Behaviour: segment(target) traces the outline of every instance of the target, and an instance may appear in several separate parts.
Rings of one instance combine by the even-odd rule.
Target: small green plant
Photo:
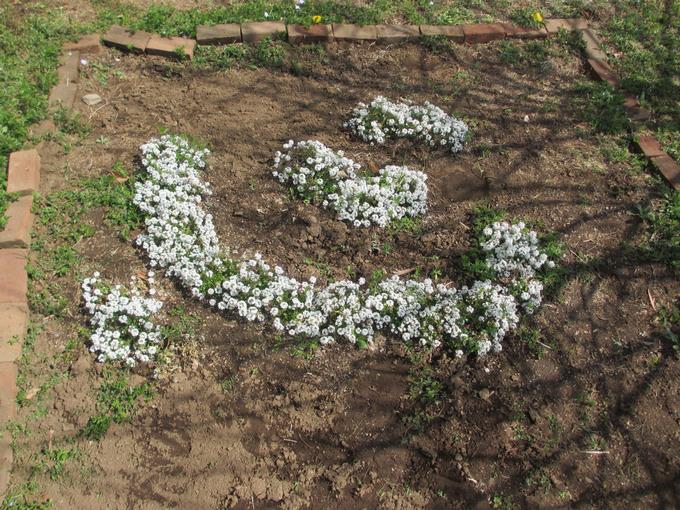
[[[280,41],[269,38],[265,38],[256,45],[253,57],[255,65],[262,67],[273,68],[281,68],[284,62],[285,50],[285,45]]]
[[[623,103],[624,99],[620,92],[607,83],[601,82],[582,81],[576,85],[575,90],[576,95],[575,105],[581,112],[584,119],[590,123],[597,132],[617,134],[623,132],[629,127],[629,121],[623,109]]]
[[[648,231],[647,241],[637,246],[630,248],[631,254],[640,260],[662,263],[666,265],[674,272],[680,272],[680,192],[664,189],[661,200],[657,205],[649,207],[638,206],[636,213],[644,222]]]
[[[106,433],[112,423],[123,423],[129,421],[136,411],[139,399],[150,400],[154,394],[152,387],[149,383],[144,383],[134,386],[130,385],[124,372],[117,375],[107,370],[104,381],[99,388],[97,399],[97,414],[89,419],[81,434],[85,437],[92,440],[100,440]]]
[[[442,396],[443,386],[441,382],[435,378],[431,369],[427,368],[421,370],[415,375],[411,384],[409,393],[412,400],[420,402],[424,404],[431,404],[440,400]]]
[[[232,392],[236,386],[238,379],[238,375],[233,375],[223,379],[219,384],[222,391],[226,394]]]
[[[49,448],[42,451],[42,457],[38,466],[37,469],[42,472],[48,474],[51,480],[56,480],[61,477],[66,462],[71,459],[76,457],[79,453],[76,448],[69,449],[63,448]]]
[[[53,113],[53,117],[55,124],[58,128],[63,133],[80,137],[84,137],[88,135],[92,128],[82,120],[82,116],[78,113],[74,113],[70,110],[66,108],[61,108]]]

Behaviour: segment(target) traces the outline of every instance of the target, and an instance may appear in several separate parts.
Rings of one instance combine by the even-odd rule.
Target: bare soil
[[[567,285],[533,318],[545,344],[539,356],[517,337],[508,338],[505,352],[479,360],[455,360],[439,352],[420,360],[391,338],[371,351],[337,345],[300,356],[293,341],[276,337],[269,329],[215,314],[186,298],[170,281],[160,280],[167,310],[178,304],[198,318],[195,335],[177,348],[175,367],[157,382],[157,397],[142,406],[130,424],[114,425],[101,442],[75,441],[81,453],[56,481],[39,474],[41,491],[58,509],[385,508],[602,508],[670,508],[680,506],[680,395],[678,363],[657,335],[654,306],[673,303],[680,285],[662,266],[631,265],[621,254],[621,243],[640,240],[643,229],[631,212],[634,204],[654,199],[654,183],[647,175],[631,172],[627,164],[608,161],[573,107],[573,83],[585,76],[581,60],[567,53],[536,70],[501,65],[495,45],[457,48],[455,54],[436,55],[415,44],[397,47],[330,47],[326,62],[310,55],[301,76],[263,69],[203,70],[157,58],[126,56],[109,49],[91,61],[78,94],[98,92],[106,102],[93,108],[77,105],[94,130],[67,154],[55,142],[43,142],[43,194],[71,186],[80,179],[109,173],[117,160],[132,171],[139,146],[164,127],[207,141],[212,153],[206,177],[215,190],[208,203],[223,243],[242,256],[258,252],[296,276],[328,279],[416,269],[456,282],[455,261],[469,243],[470,211],[480,204],[495,206],[559,234],[567,249],[562,263],[572,269]],[[351,228],[321,209],[289,199],[285,189],[271,177],[271,157],[286,140],[317,139],[374,169],[386,164],[407,164],[429,174],[430,212],[414,232]],[[403,141],[374,148],[350,137],[341,125],[356,103],[378,95],[432,102],[469,120],[474,132],[467,150],[456,157]],[[29,434],[19,434],[13,484],[28,480],[35,453],[54,444],[69,444],[93,413],[101,369],[83,345],[66,376],[54,385],[44,415],[37,418],[31,405],[20,410]],[[77,243],[83,276],[96,270],[121,283],[145,269],[142,255],[104,224],[100,210],[87,217],[97,234]],[[36,358],[25,368],[38,381],[86,319],[80,309],[77,279],[72,276],[60,282],[69,301],[64,319],[33,317],[46,327],[36,340]],[[427,365],[444,390],[432,404],[413,397],[410,388]],[[94,79],[94,61],[115,68],[105,85]],[[219,385],[226,379],[235,381],[231,390]]]

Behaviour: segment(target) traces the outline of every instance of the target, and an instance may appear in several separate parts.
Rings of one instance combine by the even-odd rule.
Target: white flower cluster
[[[147,180],[139,183],[135,200],[147,215],[146,222],[149,232],[141,236],[139,244],[146,250],[153,266],[164,267],[196,296],[219,310],[234,312],[248,321],[270,322],[276,330],[291,335],[317,339],[322,345],[341,340],[360,345],[370,344],[378,330],[393,334],[407,342],[436,347],[445,343],[461,355],[464,351],[481,355],[501,349],[503,339],[519,322],[515,280],[508,276],[503,282],[479,281],[457,290],[431,281],[404,280],[396,276],[369,286],[362,278],[356,282],[340,281],[318,289],[314,277],[305,282],[286,276],[282,268],[269,266],[260,255],[240,263],[221,257],[218,241],[209,215],[201,210],[201,194],[208,192],[208,185],[200,180],[199,171],[205,167],[204,152],[194,151],[180,138],[164,137],[142,146],[144,164],[148,172]],[[530,270],[521,266],[532,262],[509,250],[519,275],[529,274]],[[354,165],[346,162],[323,171],[334,174],[354,171]],[[335,161],[340,155],[323,152],[321,158]],[[503,251],[497,251],[498,264],[503,260]],[[310,141],[308,146],[323,151],[321,147]],[[492,231],[484,240],[490,240],[496,228],[492,225]],[[276,157],[281,161],[287,161],[282,153]],[[175,202],[170,198],[175,192],[179,195]],[[501,235],[498,242],[505,242],[506,236]],[[179,241],[171,238],[180,235],[183,239]],[[288,149],[299,147],[288,144]],[[539,269],[533,265],[531,271]]]
[[[421,172],[398,166],[387,166],[381,169],[377,176],[366,176],[358,174],[361,166],[345,156],[342,151],[335,152],[320,142],[312,140],[296,142],[292,140],[283,145],[284,153],[277,151],[274,158],[274,177],[291,188],[296,195],[302,198],[319,203],[324,207],[334,210],[340,220],[347,220],[357,227],[367,227],[373,225],[384,227],[392,221],[408,216],[413,217],[424,214],[427,208],[427,176]]]
[[[531,312],[540,306],[543,287],[540,281],[535,278],[537,271],[544,267],[553,268],[555,263],[549,260],[546,254],[541,251],[539,242],[536,232],[529,230],[523,222],[512,224],[504,221],[494,223],[485,227],[479,240],[482,250],[487,253],[486,263],[499,277],[513,287],[513,292],[520,300],[526,311]]]
[[[99,273],[95,272],[93,277],[85,279],[82,284],[82,291],[86,309],[91,316],[90,321],[95,330],[91,335],[91,351],[97,354],[99,362],[114,361],[121,361],[130,366],[134,366],[139,362],[150,362],[155,357],[162,339],[161,329],[151,318],[162,308],[162,302],[151,297],[143,297],[134,284],[130,291],[121,285],[110,287],[102,282]],[[150,287],[149,294],[153,296],[154,273],[149,271],[148,282]]]
[[[200,290],[204,276],[221,267],[219,244],[211,215],[201,207],[202,196],[211,194],[209,186],[201,180],[200,172],[205,166],[205,158],[209,153],[208,149],[199,150],[192,147],[188,141],[180,137],[167,135],[141,146],[142,163],[148,174],[147,179],[136,183],[133,201],[146,216],[145,223],[147,233],[140,235],[135,242],[148,253],[151,266],[164,268],[168,275],[176,277],[196,296],[202,297]]]
[[[378,96],[368,105],[361,103],[353,110],[351,119],[345,123],[345,127],[361,139],[372,144],[384,144],[388,139],[401,138],[409,138],[422,141],[431,146],[446,146],[453,154],[461,151],[469,128],[466,123],[446,113],[440,108],[428,102],[423,105],[414,105],[403,103],[395,103],[382,96]]]

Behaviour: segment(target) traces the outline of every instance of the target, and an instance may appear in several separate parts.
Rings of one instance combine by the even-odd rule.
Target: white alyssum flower
[[[351,119],[344,124],[354,135],[371,144],[384,144],[388,139],[403,138],[409,138],[425,142],[431,146],[446,146],[453,154],[461,151],[469,129],[466,123],[448,114],[438,107],[428,102],[423,105],[415,105],[393,102],[382,96],[378,96],[369,104],[360,103],[353,111]]]
[[[301,281],[286,275],[281,267],[268,265],[258,253],[251,259],[238,262],[223,256],[211,217],[202,207],[202,196],[209,193],[209,185],[201,180],[200,171],[205,168],[207,151],[194,149],[181,137],[163,136],[142,146],[142,162],[147,172],[146,179],[138,183],[134,200],[144,213],[147,230],[136,242],[147,252],[151,266],[163,268],[195,296],[220,311],[234,313],[248,321],[267,322],[284,334],[315,339],[324,344],[341,341],[359,345],[370,344],[379,330],[394,335],[409,343],[433,347],[447,344],[460,356],[466,352],[482,355],[500,350],[504,337],[518,325],[520,308],[533,312],[531,303],[540,302],[540,281],[533,279],[540,268],[549,263],[538,248],[536,234],[527,230],[523,224],[494,224],[485,229],[480,242],[498,279],[493,281],[478,281],[458,289],[435,283],[428,279],[422,281],[393,277],[371,285],[362,279],[355,282],[344,280],[319,288],[315,279]],[[323,198],[334,204],[340,202],[341,186],[352,188],[358,167],[354,162],[314,141],[296,143],[290,140],[283,148],[289,152],[276,154],[277,177],[316,198]],[[352,202],[346,198],[341,210],[362,212],[350,213],[352,220],[380,223],[384,215],[370,211],[381,203],[378,199],[365,208],[362,201]],[[395,184],[408,180],[400,167],[388,168],[378,177],[409,199],[416,192],[424,198],[424,189],[402,188]],[[408,207],[405,199],[389,204],[391,208]],[[327,193],[330,182],[336,193]]]
[[[109,286],[102,281],[99,273],[95,272],[93,276],[84,280],[82,284],[82,293],[86,310],[90,315],[90,323],[94,329],[90,337],[91,344],[90,350],[97,354],[98,362],[120,361],[129,366],[153,361],[162,340],[161,327],[153,322],[153,316],[159,312],[163,303],[157,299],[142,296],[138,288],[133,285],[128,289],[121,285]],[[153,273],[149,272],[148,284],[153,285]]]
[[[360,165],[345,156],[342,151],[335,152],[319,141],[312,140],[296,142],[290,141],[283,145],[284,152],[277,151],[274,158],[274,177],[291,188],[296,196],[319,204],[336,212],[338,219],[347,221],[358,227],[368,227],[372,225],[385,226],[392,221],[407,217],[423,215],[427,209],[427,177],[424,173],[399,166],[387,166],[381,169],[377,176],[368,176],[360,174]]]

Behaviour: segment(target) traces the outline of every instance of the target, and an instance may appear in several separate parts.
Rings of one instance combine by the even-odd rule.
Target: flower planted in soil
[[[100,274],[96,271],[92,277],[85,279],[82,284],[83,297],[86,309],[90,315],[90,323],[95,328],[90,338],[91,344],[90,350],[98,355],[98,362],[121,361],[130,366],[134,366],[139,362],[149,362],[155,357],[162,339],[161,328],[153,322],[153,317],[162,308],[162,302],[151,297],[143,297],[134,284],[130,290],[121,285],[110,286],[100,280]],[[148,282],[151,287],[148,293],[153,294],[154,275],[151,271],[148,276]]]
[[[457,354],[472,353],[481,356],[500,349],[507,333],[517,327],[521,308],[529,314],[540,304],[541,284],[534,278],[539,270],[550,263],[539,247],[537,236],[522,224],[492,223],[478,238],[479,265],[486,267],[492,278],[477,280],[459,290],[427,279],[422,281],[394,277],[369,284],[363,278],[355,282],[346,280],[319,287],[314,277],[304,282],[288,276],[281,267],[268,265],[259,254],[252,259],[239,262],[222,255],[211,215],[202,209],[202,196],[209,193],[209,185],[200,179],[207,152],[194,149],[182,137],[164,136],[142,146],[143,162],[147,174],[138,181],[134,201],[146,216],[147,232],[140,236],[137,244],[147,252],[151,266],[164,268],[195,296],[220,311],[234,313],[248,321],[267,322],[280,332],[317,341],[321,344],[344,341],[361,346],[370,344],[378,331],[392,334],[411,344],[433,347],[445,345]],[[293,182],[294,191],[317,201],[355,176],[357,168],[353,162],[315,142],[297,143],[288,142],[290,160],[283,154],[277,155],[284,182]],[[304,160],[305,172],[298,170]]]
[[[357,227],[367,227],[373,225],[384,227],[392,221],[424,214],[427,208],[427,177],[424,173],[397,166],[387,166],[381,169],[378,176],[367,176],[359,174],[360,165],[345,157],[342,151],[334,152],[320,142],[311,140],[294,143],[292,140],[283,145],[284,153],[277,151],[274,158],[274,169],[273,174],[280,182],[289,186],[295,196],[321,205],[325,208],[334,210],[340,220],[347,220]]]
[[[368,105],[361,103],[353,110],[351,119],[345,123],[345,127],[361,139],[372,144],[384,144],[387,140],[401,138],[408,138],[426,143],[430,146],[439,146],[446,147],[453,153],[461,152],[469,128],[466,123],[446,113],[440,108],[428,102],[423,105],[414,105],[403,103],[395,103],[382,96],[378,96]]]

